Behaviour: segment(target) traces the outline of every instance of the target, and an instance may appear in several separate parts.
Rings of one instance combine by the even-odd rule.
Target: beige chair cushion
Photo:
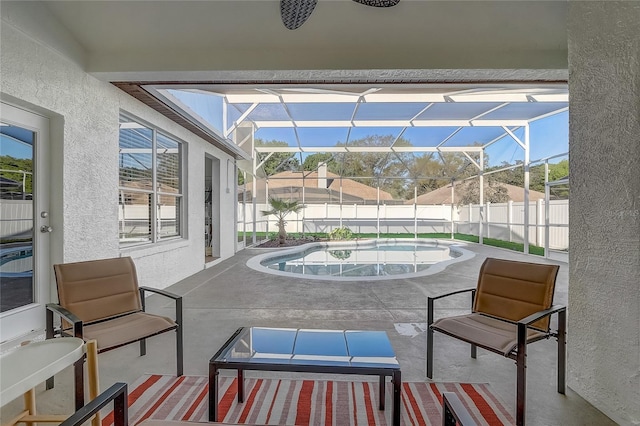
[[[116,258],[54,265],[60,305],[74,314],[86,323],[127,313],[141,310],[141,304],[135,267],[133,260],[129,257]]]
[[[139,312],[90,325],[85,325],[83,336],[85,340],[97,339],[98,345],[98,351],[109,349],[127,344],[177,327],[176,323],[171,319],[166,317],[150,314],[143,312]]]
[[[478,314],[461,315],[439,319],[432,324],[433,329],[473,344],[493,350],[506,356],[517,346],[517,326],[513,324]],[[545,336],[545,334],[534,330],[528,329],[527,341],[534,341]]]
[[[502,259],[488,258],[483,264],[480,271],[473,311],[483,313],[512,321],[518,321],[536,312],[550,308],[552,304],[556,277],[560,266],[511,261]],[[548,317],[533,324],[533,326],[543,330],[549,330],[549,321]]]

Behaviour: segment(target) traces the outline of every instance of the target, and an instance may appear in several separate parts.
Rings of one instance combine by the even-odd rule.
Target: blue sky
[[[2,126],[2,133],[0,133],[0,155],[9,155],[15,158],[25,159],[26,158],[32,158],[33,154],[32,140],[33,136],[33,132],[13,126]]]

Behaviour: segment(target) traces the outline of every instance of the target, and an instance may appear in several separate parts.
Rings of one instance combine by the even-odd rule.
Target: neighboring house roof
[[[5,187],[12,188],[18,188],[22,186],[22,183],[5,177],[0,176],[0,187],[5,188]]]
[[[286,199],[296,199],[302,201],[302,191],[303,185],[305,190],[304,198],[306,202],[314,203],[319,202],[339,202],[340,196],[340,186],[342,180],[342,197],[343,203],[351,203],[376,202],[378,198],[378,189],[347,178],[340,178],[340,176],[327,171],[325,178],[316,171],[310,172],[285,171],[271,176],[268,180],[268,196]],[[265,179],[258,179],[257,184],[258,191],[257,198],[262,201],[265,197]],[[381,189],[379,193],[379,201],[396,201],[391,194]],[[322,181],[326,178],[326,184]]]
[[[430,205],[451,204],[451,185],[449,184],[445,186],[424,194],[417,197],[417,204]],[[512,185],[503,183],[499,185],[506,187],[509,199],[514,202],[524,202],[524,188]],[[459,202],[461,194],[461,185],[467,186],[470,182],[469,181],[461,183],[456,183],[456,186],[454,196],[454,205]],[[545,194],[541,192],[533,190],[529,190],[529,201],[535,201],[545,198]],[[411,199],[406,202],[406,204],[413,204],[415,200]]]

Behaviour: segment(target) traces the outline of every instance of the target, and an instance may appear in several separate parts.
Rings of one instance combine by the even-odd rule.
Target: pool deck
[[[486,257],[493,257],[561,265],[556,286],[555,303],[567,304],[568,265],[501,249],[470,244],[465,247],[476,254],[473,258],[448,266],[444,271],[430,276],[382,281],[334,282],[275,276],[254,271],[246,266],[247,260],[265,250],[247,249],[175,284],[167,289],[183,296],[184,307],[185,375],[207,375],[209,359],[239,326],[385,330],[401,364],[403,381],[425,381],[425,339],[426,297],[454,290],[475,287],[480,266]],[[615,425],[612,421],[570,389],[563,395],[556,393],[556,341],[548,340],[530,345],[528,351],[527,425]],[[451,382],[488,382],[515,416],[515,383],[516,369],[514,361],[480,349],[476,360],[470,358],[467,344],[437,333],[434,345],[434,381]],[[146,357],[138,357],[138,345],[131,345],[99,355],[99,365],[101,390],[120,380],[131,383],[144,374],[175,374],[174,333],[167,333],[148,340]],[[71,407],[71,371],[62,372],[53,391],[44,391],[44,384],[38,388],[38,402],[42,412],[60,406]],[[437,305],[436,317],[468,312],[469,294],[442,301]],[[151,296],[147,303],[149,311],[173,316],[173,306],[157,296]],[[3,408],[2,421],[21,401],[15,401]],[[569,353],[568,383],[571,384],[571,358]],[[249,372],[248,376],[265,374]]]

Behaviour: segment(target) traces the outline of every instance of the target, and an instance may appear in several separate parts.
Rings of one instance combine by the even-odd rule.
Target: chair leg
[[[178,377],[183,375],[183,346],[184,348],[183,339],[183,311],[182,298],[176,299],[176,322],[178,326],[176,330],[176,340],[177,372]]]
[[[526,335],[527,329],[525,324],[518,324],[518,328],[517,332],[518,336],[517,352],[516,357],[517,372],[516,395],[516,426],[524,426],[525,422],[526,389]]]
[[[54,388],[55,383],[54,378],[55,377],[51,377],[47,379],[46,380],[46,390],[50,390],[50,389]]]
[[[182,326],[179,326],[176,330],[176,339],[177,371],[177,375],[178,377],[183,375],[183,333]]]
[[[558,367],[558,392],[565,395],[566,389],[566,309],[565,309],[558,312]]]
[[[426,355],[427,359],[427,368],[426,366],[427,372],[427,378],[432,379],[433,375],[433,336],[434,332],[427,326],[427,351]]]
[[[477,346],[473,344],[471,344],[471,357],[472,359],[476,359],[477,357]],[[472,310],[473,310],[475,305],[476,289],[473,289],[471,293],[471,302]]]
[[[146,339],[142,339],[141,341],[140,339],[140,356],[142,356],[146,355]]]
[[[433,324],[433,317],[434,299],[427,297],[427,311],[426,315],[427,319],[426,328],[427,343],[426,358],[427,365],[426,366],[426,374],[427,378],[432,379],[433,375],[433,335],[434,333],[430,326]]]
[[[53,312],[46,308],[46,339],[50,339],[54,338]],[[52,376],[46,380],[46,389],[49,390],[54,387],[54,377]]]

